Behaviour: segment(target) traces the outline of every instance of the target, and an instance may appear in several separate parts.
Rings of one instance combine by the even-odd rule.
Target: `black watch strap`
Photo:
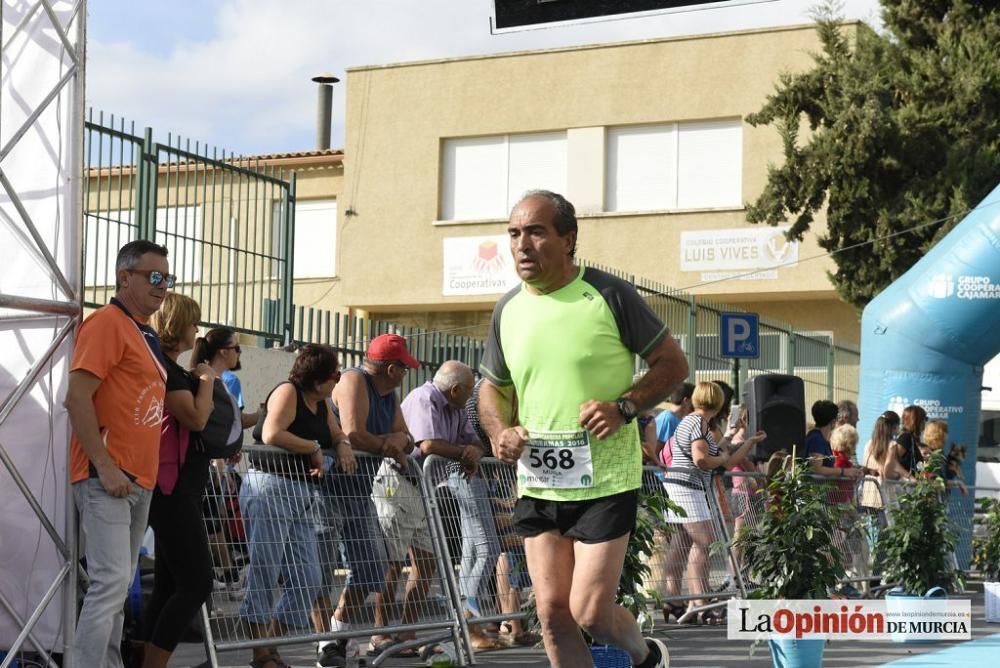
[[[617,399],[616,403],[618,410],[624,419],[626,424],[631,423],[636,417],[638,412],[635,403],[629,399],[622,397]]]

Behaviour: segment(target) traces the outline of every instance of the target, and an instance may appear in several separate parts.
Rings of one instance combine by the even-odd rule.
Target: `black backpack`
[[[192,435],[195,439],[195,447],[212,459],[230,458],[241,451],[243,438],[242,415],[235,398],[229,393],[221,379],[216,378],[213,387],[213,409],[207,423],[202,431]]]

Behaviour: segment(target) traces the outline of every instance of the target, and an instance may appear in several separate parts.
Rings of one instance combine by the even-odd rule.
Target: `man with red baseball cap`
[[[354,448],[376,455],[380,458],[359,458],[357,474],[347,475],[334,471],[327,478],[332,487],[322,494],[340,504],[335,511],[343,520],[343,538],[351,573],[331,621],[332,631],[347,631],[368,617],[362,610],[368,594],[375,591],[375,626],[387,625],[385,599],[393,593],[404,556],[409,547],[413,565],[403,611],[403,623],[414,623],[418,601],[434,573],[433,552],[418,485],[408,478],[415,471],[407,456],[415,447],[405,423],[396,391],[410,370],[421,366],[409,352],[404,337],[393,334],[384,334],[371,339],[362,366],[345,370],[333,394],[342,427]],[[357,652],[356,643],[341,640],[321,645],[317,666],[342,666],[347,658]],[[377,653],[394,642],[388,636],[372,636],[372,649]]]
[[[420,364],[408,351],[404,337],[394,334],[384,334],[376,337],[370,343],[366,355],[367,360],[381,362],[398,362],[411,369],[419,368]],[[399,383],[403,382],[400,377]]]

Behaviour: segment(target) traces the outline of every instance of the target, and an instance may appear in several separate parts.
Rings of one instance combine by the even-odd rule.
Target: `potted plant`
[[[979,534],[973,541],[973,549],[972,564],[980,573],[983,579],[985,602],[985,617],[987,622],[1000,622],[1000,499],[994,498],[979,498],[981,517],[979,524]]]
[[[617,591],[617,603],[630,611],[642,627],[652,630],[654,620],[649,608],[662,606],[659,594],[646,589],[644,585],[650,574],[649,561],[654,551],[656,534],[670,533],[674,525],[666,523],[664,518],[667,512],[681,516],[687,515],[684,510],[657,491],[650,492],[640,488],[638,509],[635,528],[630,538]],[[616,647],[596,644],[588,637],[595,668],[628,668],[632,665],[628,653]]]
[[[913,480],[897,496],[895,505],[889,508],[889,526],[880,532],[875,547],[875,567],[881,572],[884,585],[897,585],[886,594],[887,607],[894,607],[902,598],[946,596],[947,592],[960,590],[964,585],[962,573],[958,570],[954,555],[956,536],[951,528],[946,499],[946,481],[940,474],[943,470],[944,456],[942,451],[935,451],[916,473]],[[897,641],[903,641],[903,637],[892,637]]]
[[[764,514],[756,525],[747,525],[736,535],[734,546],[743,556],[744,567],[753,581],[761,584],[753,593],[753,598],[790,600],[801,599],[826,598],[829,592],[845,575],[842,556],[835,543],[834,536],[842,511],[828,500],[832,484],[816,482],[809,467],[794,463],[794,458],[788,458],[785,465],[774,474],[766,487],[767,501]],[[821,666],[825,639],[771,639],[770,648],[774,665],[780,667]]]
[[[936,450],[917,472],[913,480],[897,496],[895,505],[890,508],[889,526],[880,532],[875,548],[875,565],[881,571],[883,584],[897,584],[906,595],[921,595],[937,586],[952,592],[962,587],[962,576],[953,557],[956,541],[955,533],[951,528],[946,501],[946,483],[942,475],[943,453]]]

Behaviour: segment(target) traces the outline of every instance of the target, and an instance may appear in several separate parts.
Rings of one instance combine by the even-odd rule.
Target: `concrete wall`
[[[262,349],[243,343],[241,357],[242,369],[236,372],[240,379],[245,399],[247,412],[253,412],[266,398],[269,392],[279,383],[286,380],[296,355],[281,349]],[[181,366],[187,367],[189,353],[185,353],[178,358]]]

